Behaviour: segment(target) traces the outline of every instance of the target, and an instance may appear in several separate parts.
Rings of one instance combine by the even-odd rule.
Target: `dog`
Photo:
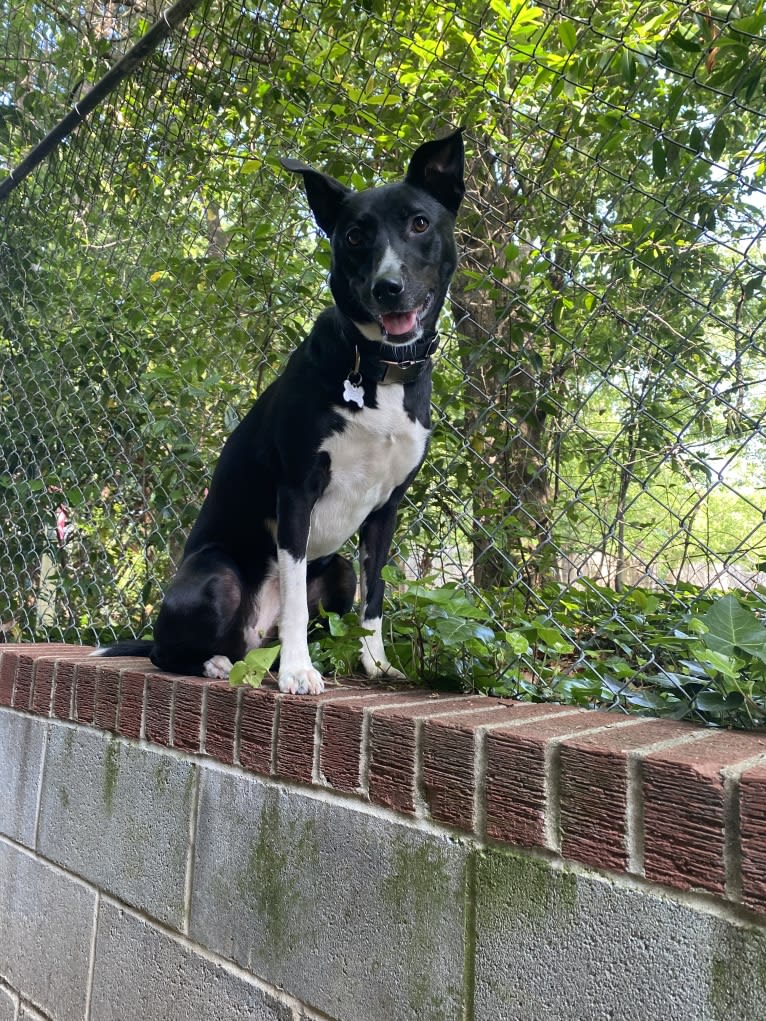
[[[188,537],[180,565],[161,604],[152,640],[119,642],[95,651],[98,656],[147,655],[160,670],[225,679],[234,661],[280,634],[279,690],[297,695],[323,692],[323,679],[310,660],[307,633],[309,621],[320,609],[344,614],[351,610],[358,586],[352,563],[336,551],[352,536],[359,533],[361,624],[369,632],[361,641],[361,663],[369,678],[404,677],[388,661],[382,639],[383,567],[387,563],[399,504],[423,462],[429,441],[432,356],[438,344],[437,323],[458,258],[453,227],[465,189],[462,129],[444,138],[423,143],[413,154],[403,181],[358,191],[296,160],[282,159],[284,168],[300,176],[317,226],[330,238],[332,254],[330,285],[335,305],[322,311],[307,338],[291,355],[281,375],[264,391],[224,445],[199,515]]]

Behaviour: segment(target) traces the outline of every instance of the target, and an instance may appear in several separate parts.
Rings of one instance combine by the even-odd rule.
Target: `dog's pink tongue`
[[[382,324],[387,334],[391,336],[398,336],[406,334],[414,330],[417,324],[417,310],[403,313],[392,313],[386,314],[381,317]]]

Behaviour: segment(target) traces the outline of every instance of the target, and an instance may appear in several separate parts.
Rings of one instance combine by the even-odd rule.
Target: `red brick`
[[[420,724],[431,716],[453,712],[485,709],[489,703],[487,697],[468,697],[445,695],[424,695],[420,698],[413,696],[412,706],[372,711],[369,738],[369,800],[399,811],[415,813],[415,791],[417,764],[417,735]]]
[[[486,738],[486,784],[485,795],[487,836],[519,846],[532,847],[546,847],[545,825],[546,806],[546,753],[550,743],[569,734],[607,726],[620,726],[614,716],[587,710],[573,711],[569,707],[540,705],[547,718],[511,727],[488,731]]]
[[[699,889],[718,894],[725,893],[725,873],[724,850],[725,844],[724,779],[721,771],[766,751],[766,738],[735,732],[711,732],[700,740],[678,747],[646,755],[641,764],[644,826],[644,865],[646,878],[682,889]]]
[[[8,643],[1,646],[2,660],[0,664],[0,705],[12,705],[23,710],[28,710],[31,706],[35,663],[40,658],[71,654],[82,654],[80,647],[57,643]]]
[[[315,733],[318,708],[326,703],[333,704],[336,699],[342,702],[343,696],[352,697],[355,689],[338,687],[314,696],[285,694],[280,698],[276,740],[276,774],[283,778],[308,783],[312,782],[313,774]]]
[[[145,715],[145,736],[147,740],[153,743],[165,746],[170,746],[170,723],[172,712],[174,684],[176,679],[175,675],[157,672],[147,672]]]
[[[57,665],[59,661],[64,659],[75,661],[90,658],[91,647],[62,647],[59,651],[46,655],[37,656],[34,661],[32,689],[30,711],[39,715],[48,716],[51,711],[51,703]]]
[[[55,671],[57,662],[56,656],[38,658],[35,666],[34,683],[30,711],[38,715],[50,716]]]
[[[16,675],[12,703],[14,708],[25,711],[30,708],[32,697],[33,676],[36,657],[27,653],[23,653],[17,657]]]
[[[73,719],[73,697],[75,686],[75,673],[77,662],[73,660],[59,659],[56,664],[53,695],[53,715],[59,719],[68,720]]]
[[[115,658],[109,658],[103,660],[97,659],[94,719],[94,725],[102,730],[115,733],[117,729],[117,721],[120,699],[122,661]]]
[[[281,697],[276,691],[265,686],[257,689],[247,686],[243,692],[240,713],[239,763],[246,769],[265,775],[272,775],[272,739],[277,700]]]
[[[117,723],[117,732],[126,738],[140,739],[143,713],[144,693],[147,675],[145,671],[133,668],[121,670],[120,687],[120,702]]]
[[[438,718],[426,721],[423,730],[422,766],[424,795],[432,817],[436,820],[470,832],[473,828],[473,816],[475,792],[475,751],[476,731],[484,726],[525,719],[546,712],[537,704],[513,702],[509,700],[490,699],[486,711],[464,716]]]
[[[389,694],[371,693],[325,705],[323,709],[320,755],[320,774],[327,784],[337,790],[355,792],[359,790],[362,782],[361,761],[365,712],[369,709],[382,708],[407,701],[414,701],[412,697],[393,692]],[[424,696],[413,697],[417,704],[422,704]]]
[[[204,749],[206,754],[224,763],[233,764],[234,759],[237,713],[239,698],[238,689],[229,685],[228,681],[209,681],[207,687],[206,729],[204,739]]]
[[[43,642],[39,643],[29,642],[11,642],[2,644],[2,650],[17,655],[24,653],[32,655],[48,655],[58,651],[74,648],[76,647],[68,643],[47,643]]]
[[[94,720],[96,687],[96,668],[95,659],[88,662],[78,662],[75,667],[74,676],[74,719],[80,723],[92,725]]]
[[[559,746],[559,785],[561,840],[561,852],[564,857],[607,869],[624,871],[628,867],[627,828],[629,769],[629,753],[661,741],[683,738],[699,731],[694,726],[660,720],[650,720],[596,734],[580,736],[564,740]]]
[[[739,796],[742,896],[745,904],[757,912],[766,913],[766,764],[747,770],[741,777],[739,783],[740,792]]]
[[[201,751],[202,731],[202,708],[204,691],[209,683],[205,678],[181,676],[176,680],[175,691],[175,702],[173,720],[173,747],[187,751],[197,753]]]
[[[5,645],[0,651],[0,706],[10,706],[12,705],[18,657],[16,652]]]
[[[81,647],[57,643],[11,643],[0,646],[0,705],[11,705],[22,710],[48,715],[50,711],[51,687],[56,663],[59,659],[76,660],[89,657],[92,647],[86,646]],[[38,672],[40,689],[35,697],[35,686],[38,682]]]

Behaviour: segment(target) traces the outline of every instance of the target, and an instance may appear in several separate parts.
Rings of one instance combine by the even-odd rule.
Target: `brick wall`
[[[0,646],[0,1019],[263,1018],[355,1021],[621,1018],[760,1018],[766,986],[766,735],[732,733],[569,708],[347,683],[314,698],[283,695],[268,684],[258,691],[157,672],[143,660],[100,660],[73,646]]]

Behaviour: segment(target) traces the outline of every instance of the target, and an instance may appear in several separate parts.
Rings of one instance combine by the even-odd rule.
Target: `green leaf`
[[[574,50],[577,44],[577,36],[575,27],[572,22],[568,20],[559,22],[558,29],[559,38],[566,49],[570,52]]]
[[[267,671],[273,664],[279,654],[281,646],[278,644],[273,646],[263,647],[250,650],[246,655],[244,661],[250,670],[262,670]]]
[[[450,617],[436,621],[435,628],[439,635],[446,644],[451,645],[464,643],[470,639],[477,639],[486,645],[493,641],[495,636],[493,631],[485,626],[469,620],[464,620],[457,618]]]
[[[698,53],[702,48],[701,44],[696,38],[683,35],[678,29],[671,36],[671,41],[684,51],[692,53]]]
[[[705,691],[699,693],[695,698],[695,704],[698,709],[705,711],[713,711],[724,710],[731,707],[730,699],[734,700],[734,696],[727,696],[721,693],[713,691]],[[741,698],[736,701],[741,703]]]
[[[708,668],[708,671],[712,671],[732,680],[736,680],[739,676],[739,666],[740,662],[734,657],[713,649],[709,649],[704,653],[699,656],[700,662]]]
[[[701,637],[708,649],[730,656],[738,649],[766,663],[766,629],[753,612],[743,607],[733,595],[727,595],[716,600],[706,613],[700,618],[708,627],[708,632]]]
[[[270,669],[280,652],[280,645],[257,648],[248,651],[244,659],[233,664],[229,677],[229,685],[236,686],[246,684],[252,687],[260,687],[265,675]]]
[[[504,637],[514,654],[519,656],[528,654],[531,651],[531,647],[525,636],[518,631],[514,630],[505,634]]]
[[[329,631],[333,637],[344,637],[347,633],[347,627],[338,613],[334,612],[322,613],[326,618]]]
[[[760,35],[762,30],[766,24],[766,11],[734,20],[730,22],[731,28],[739,32],[750,35],[756,36]]]
[[[656,139],[653,144],[652,149],[652,165],[655,175],[661,179],[665,177],[667,169],[666,156],[665,148],[662,140]]]
[[[724,151],[729,135],[728,130],[723,119],[719,117],[709,137],[708,141],[710,154],[714,160],[718,160]]]
[[[689,621],[688,628],[691,633],[697,635],[704,635],[709,631],[709,627],[700,618],[692,617]]]
[[[248,669],[244,661],[238,661],[233,664],[228,678],[230,686],[240,686],[244,683],[245,677],[248,673]]]
[[[620,53],[618,59],[618,66],[623,78],[628,85],[635,83],[637,67],[635,59],[633,55],[627,48],[623,48]]]
[[[541,643],[549,649],[559,653],[571,653],[574,648],[562,635],[557,629],[550,627],[535,625],[535,632]]]

